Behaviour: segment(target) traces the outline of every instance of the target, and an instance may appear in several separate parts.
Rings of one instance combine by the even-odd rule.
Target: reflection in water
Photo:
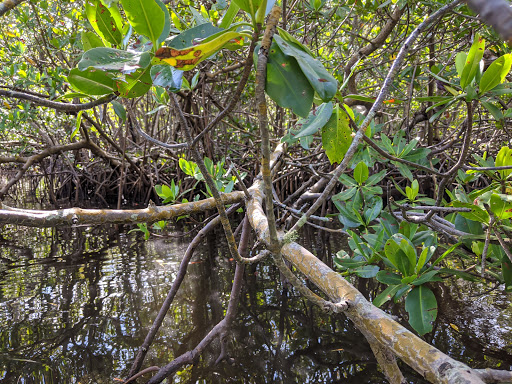
[[[0,234],[0,380],[4,383],[113,383],[126,376],[132,360],[173,281],[188,241],[179,238],[142,240],[138,235],[122,228],[106,227],[67,229],[33,229],[6,226]],[[246,268],[246,279],[239,312],[230,334],[230,359],[214,366],[218,353],[215,344],[210,347],[197,365],[185,368],[169,381],[179,383],[385,383],[363,338],[343,316],[327,317],[279,285],[279,274],[266,263]],[[231,284],[234,268],[227,258],[223,245],[214,243],[220,236],[211,236],[209,243],[195,255],[182,287],[143,366],[162,365],[195,346],[210,328],[223,317]],[[453,344],[454,337],[446,338],[446,324],[438,324],[435,344],[444,350],[443,341]],[[481,355],[463,346],[454,354],[464,361],[473,361]],[[422,383],[421,379],[403,367],[411,382]],[[501,341],[510,347],[509,337],[500,334]],[[467,325],[467,336],[476,331]]]

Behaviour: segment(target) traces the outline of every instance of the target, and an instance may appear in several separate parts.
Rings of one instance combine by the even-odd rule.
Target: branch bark
[[[1,3],[0,4],[0,16],[2,16],[9,11],[14,8],[18,5],[22,3],[25,0],[7,0]]]
[[[145,209],[127,210],[89,209],[74,208],[58,210],[27,210],[14,208],[2,205],[0,211],[0,224],[12,224],[33,227],[51,227],[81,225],[116,224],[130,224],[150,222],[154,222],[162,220],[168,220],[179,216],[197,213],[212,209],[216,207],[215,198],[209,198],[199,201],[173,205],[169,206],[149,206]],[[245,197],[243,192],[237,191],[232,193],[222,194],[220,198],[223,204],[233,204],[243,201]]]
[[[495,29],[505,41],[512,44],[512,9],[509,1],[501,0],[466,0],[468,7],[478,14],[483,21]]]

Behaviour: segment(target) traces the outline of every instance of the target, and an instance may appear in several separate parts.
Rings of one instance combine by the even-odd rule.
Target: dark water
[[[172,283],[189,240],[185,237],[153,238],[147,241],[124,228],[106,227],[68,229],[39,229],[5,226],[0,233],[0,382],[5,383],[115,383],[125,378],[132,360]],[[368,346],[361,336],[343,316],[327,317],[281,286],[278,273],[265,262],[247,268],[239,312],[230,334],[229,353],[232,361],[213,365],[219,354],[216,343],[210,347],[197,365],[183,369],[168,382],[177,383],[385,383]],[[487,287],[475,287],[462,282],[445,286],[437,292],[442,312],[430,342],[473,367],[496,367],[509,368],[512,363],[511,309],[508,295],[499,290],[477,297],[469,297]],[[195,254],[182,287],[143,366],[163,365],[193,347],[224,315],[234,270],[222,243],[214,243],[223,236],[219,232]],[[404,367],[410,382],[421,383],[421,379]],[[395,307],[395,315],[402,313]]]

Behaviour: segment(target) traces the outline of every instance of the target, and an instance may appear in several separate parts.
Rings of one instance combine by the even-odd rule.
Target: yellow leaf
[[[455,331],[459,332],[459,329],[457,325],[451,323],[449,324]]]
[[[219,36],[202,44],[197,45],[178,50],[170,47],[163,47],[158,49],[155,55],[157,58],[174,67],[186,71],[188,71],[192,69],[199,63],[214,54],[230,41],[241,36],[248,36],[240,32],[228,31]]]
[[[3,101],[4,106],[8,109],[10,110],[12,107],[9,105],[11,104],[9,104],[5,101]]]

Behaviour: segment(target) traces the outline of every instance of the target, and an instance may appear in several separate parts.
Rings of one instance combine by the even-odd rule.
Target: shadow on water
[[[144,240],[136,233],[128,233],[128,229],[113,227],[62,229],[39,229],[5,226],[0,233],[0,381],[6,383],[116,383],[127,374],[132,360],[172,283],[189,239],[179,237]],[[182,383],[385,383],[369,347],[361,335],[344,316],[327,317],[281,285],[278,271],[265,262],[246,268],[245,284],[239,311],[230,334],[230,360],[214,365],[218,355],[217,345],[212,345],[197,365],[184,368],[168,382]],[[217,233],[195,254],[181,289],[143,366],[163,365],[196,345],[209,329],[223,317],[235,267],[227,258],[221,234]],[[453,285],[442,288],[447,292],[439,292],[454,312],[443,310],[432,343],[457,358],[478,367],[502,365],[506,369],[510,363],[510,305],[506,296],[499,296],[502,306],[490,311],[496,304],[496,298],[488,295],[479,302],[450,291],[462,289]],[[493,331],[485,331],[477,322],[484,317],[493,322]],[[409,382],[422,383],[421,379],[404,366]],[[475,307],[461,319],[456,304],[467,309],[470,304]]]

